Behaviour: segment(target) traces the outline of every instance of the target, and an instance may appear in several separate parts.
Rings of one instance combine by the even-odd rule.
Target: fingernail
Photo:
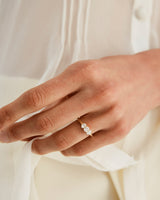
[[[0,134],[0,142],[3,143],[8,143],[9,141],[9,139],[7,131],[1,131]]]
[[[34,141],[32,144],[31,150],[33,152],[31,153],[38,154],[36,150],[35,143]]]

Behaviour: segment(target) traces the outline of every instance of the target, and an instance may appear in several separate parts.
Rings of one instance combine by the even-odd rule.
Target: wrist
[[[160,106],[160,49],[152,49],[150,50],[138,53],[133,55],[133,57],[136,57],[136,61],[138,61],[138,66],[141,66],[143,70],[143,73],[144,71],[146,75],[147,73],[146,80],[147,81],[149,81],[152,87],[151,96],[151,102],[153,99],[153,103],[152,107],[154,108],[158,106]]]

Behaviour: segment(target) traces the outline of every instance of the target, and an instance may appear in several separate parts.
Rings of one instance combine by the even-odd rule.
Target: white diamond
[[[88,126],[84,123],[82,123],[81,126],[82,128],[86,128]]]
[[[83,131],[88,132],[90,130],[89,127],[87,127],[83,129],[85,130]]]
[[[91,135],[91,131],[90,129],[87,133],[87,135]]]

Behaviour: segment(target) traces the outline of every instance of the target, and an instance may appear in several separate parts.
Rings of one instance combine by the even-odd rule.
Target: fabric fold
[[[113,145],[108,145],[86,155],[79,158],[73,157],[66,157],[62,155],[60,159],[59,157],[54,158],[54,157],[50,155],[50,158],[59,160],[62,162],[66,162],[74,164],[76,164],[76,160],[81,160],[83,164],[84,165],[88,165],[93,167],[97,169],[98,170],[107,172],[108,171],[113,171],[121,169],[137,164],[138,162],[132,157],[125,152],[119,149]],[[41,157],[42,156],[38,155],[32,154],[31,150],[31,146],[33,142],[36,138],[21,146],[21,148],[17,149],[19,150],[14,152],[15,168],[15,176],[14,176],[12,196],[11,200],[28,200],[30,194],[32,177],[37,164]]]

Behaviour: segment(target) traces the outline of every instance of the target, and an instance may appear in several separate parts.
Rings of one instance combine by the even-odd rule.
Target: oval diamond
[[[86,132],[90,131],[89,127],[85,127],[87,128],[84,128],[85,133]]]
[[[84,123],[82,124],[81,125],[82,128],[86,128],[88,126]]]

